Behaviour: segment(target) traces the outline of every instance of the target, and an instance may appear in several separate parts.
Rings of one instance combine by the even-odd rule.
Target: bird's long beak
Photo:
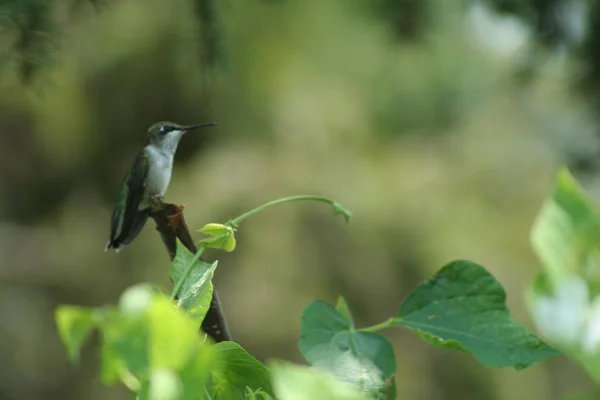
[[[197,124],[188,126],[184,126],[180,128],[179,129],[185,132],[186,132],[199,128],[213,126],[217,125],[217,123],[215,122],[209,122],[207,123]]]

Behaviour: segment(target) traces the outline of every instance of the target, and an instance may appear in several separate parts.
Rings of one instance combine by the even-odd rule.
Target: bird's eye
[[[170,128],[166,125],[164,126],[162,126],[160,130],[161,134],[165,134],[169,132],[170,130]]]

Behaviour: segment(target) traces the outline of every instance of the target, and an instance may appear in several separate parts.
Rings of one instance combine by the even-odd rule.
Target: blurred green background
[[[186,204],[186,219],[194,230],[209,222],[222,222],[268,200],[292,194],[319,194],[334,198],[355,213],[349,226],[323,204],[298,204],[275,208],[247,221],[238,232],[238,248],[233,254],[209,253],[221,261],[215,279],[234,339],[260,359],[281,358],[302,362],[297,347],[302,309],[313,298],[334,302],[338,295],[345,295],[360,325],[375,324],[394,314],[408,292],[446,263],[462,257],[485,265],[507,289],[509,307],[517,320],[532,329],[524,304],[524,291],[538,267],[528,243],[529,228],[542,201],[551,188],[557,165],[568,164],[590,192],[600,195],[598,107],[600,98],[600,7],[594,0],[490,0],[486,1],[414,0],[106,0],[2,0],[0,8],[0,399],[130,399],[124,388],[104,388],[98,381],[97,337],[85,348],[80,367],[70,366],[57,336],[52,312],[59,303],[89,305],[115,304],[125,287],[144,280],[168,286],[169,260],[151,221],[135,241],[118,255],[102,252],[108,236],[112,201],[125,171],[145,142],[147,127],[161,119],[187,124],[216,120],[220,126],[183,138],[166,200]],[[385,332],[396,348],[398,399],[560,399],[567,395],[600,393],[578,367],[561,357],[521,371],[482,368],[468,355],[431,347],[400,327]]]

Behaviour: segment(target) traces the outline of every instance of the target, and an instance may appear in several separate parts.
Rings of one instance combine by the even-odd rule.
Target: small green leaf
[[[271,396],[273,396],[270,380],[270,374],[268,369],[261,363],[249,354],[240,346],[237,343],[226,341],[215,344],[213,347],[216,353],[217,360],[215,365],[212,370],[212,375],[211,384],[209,390],[213,400],[221,399],[225,400],[243,398],[247,392],[247,388],[253,391],[260,389]]]
[[[321,301],[314,301],[305,308],[302,318],[302,334],[299,344],[300,351],[304,357],[311,365],[330,371],[340,380],[351,384],[370,394],[382,393],[386,390],[386,379],[394,375],[396,368],[393,347],[386,338],[376,333],[368,332],[358,332],[353,329],[347,319],[328,303]]]
[[[519,370],[560,353],[516,323],[509,314],[506,305],[506,292],[493,276],[482,267],[470,261],[455,261],[442,268],[434,277],[417,287],[403,302],[400,309],[398,323],[426,335],[429,342],[445,348],[463,349],[469,352],[484,366],[495,367],[512,367]]]
[[[341,215],[343,216],[347,223],[349,223],[352,215],[352,213],[347,209],[340,204],[336,202],[332,203],[334,210],[334,215]]]
[[[339,295],[336,305],[336,309],[346,320],[350,328],[354,329],[355,326],[353,317],[352,316],[351,312],[347,303],[343,297]]]
[[[204,227],[198,231],[208,236],[200,240],[199,244],[207,248],[213,248],[222,249],[226,251],[231,252],[236,248],[236,241],[233,227],[229,225],[214,223],[208,223]]]
[[[79,358],[79,353],[84,342],[94,327],[94,311],[86,308],[71,306],[61,306],[56,310],[55,317],[57,324],[59,335],[66,348],[71,361],[77,362]]]
[[[370,397],[362,393],[354,387],[346,383],[338,381],[331,373],[323,370],[281,362],[274,362],[269,365],[272,371],[273,383],[274,388],[277,399],[282,400],[370,400]]]
[[[200,326],[209,309],[212,298],[213,290],[212,278],[218,263],[216,260],[212,265],[199,260],[195,260],[194,254],[192,253],[178,241],[176,256],[172,262],[170,278],[174,282],[178,282],[191,265],[191,270],[187,276],[180,289],[178,295],[178,306],[187,311],[192,318],[196,321],[197,326]]]

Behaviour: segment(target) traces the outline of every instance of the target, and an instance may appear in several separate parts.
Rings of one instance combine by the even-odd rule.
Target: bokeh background
[[[168,286],[169,259],[150,221],[136,241],[118,255],[103,252],[108,233],[112,201],[125,171],[144,143],[147,128],[156,121],[170,120],[186,124],[216,120],[220,125],[183,138],[167,200],[187,205],[186,218],[193,229],[209,222],[222,222],[268,200],[292,194],[318,194],[333,197],[355,213],[349,226],[322,204],[296,204],[274,208],[245,222],[238,233],[238,248],[233,254],[209,253],[221,261],[215,279],[234,339],[260,359],[280,358],[303,362],[296,347],[303,307],[315,297],[333,302],[340,293],[346,297],[360,325],[375,324],[394,314],[409,291],[448,262],[463,257],[485,265],[507,289],[509,308],[518,321],[533,328],[524,303],[525,290],[539,267],[528,243],[529,229],[544,197],[550,192],[557,166],[567,164],[590,192],[600,198],[598,106],[600,101],[600,7],[595,0],[173,0],[63,0],[2,0],[0,12],[0,399],[130,399],[124,388],[104,388],[98,381],[97,337],[85,347],[80,367],[70,366],[57,336],[52,311],[60,303],[96,306],[116,303],[122,290],[137,282],[153,282]],[[482,368],[468,355],[431,347],[400,327],[385,332],[396,348],[398,399],[559,399],[572,395],[600,393],[578,367],[562,357],[519,371]]]

